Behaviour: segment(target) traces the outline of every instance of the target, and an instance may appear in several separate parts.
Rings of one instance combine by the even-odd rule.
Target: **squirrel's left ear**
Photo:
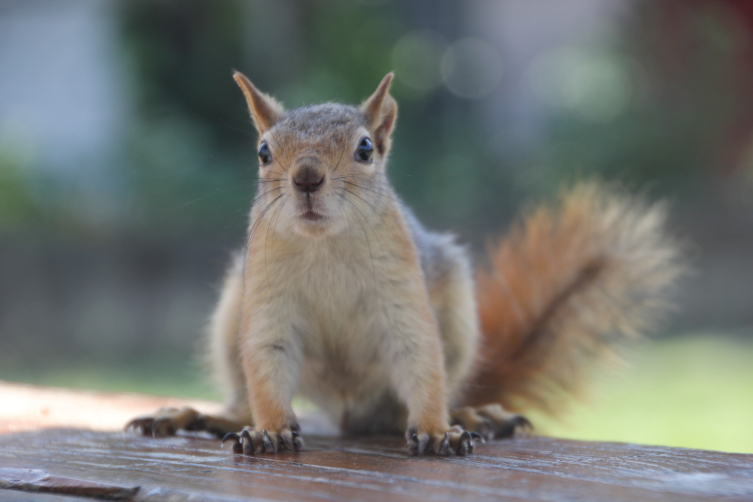
[[[383,155],[389,150],[391,133],[394,127],[397,114],[397,105],[395,101],[389,93],[389,88],[395,73],[389,72],[382,80],[377,89],[361,106],[361,111],[365,116],[373,137],[374,144],[378,152]]]
[[[235,70],[233,77],[243,92],[247,102],[253,121],[260,136],[272,127],[284,114],[284,107],[272,97],[258,90],[245,75]]]

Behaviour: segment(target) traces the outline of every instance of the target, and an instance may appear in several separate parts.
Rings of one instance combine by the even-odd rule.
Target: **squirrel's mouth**
[[[315,212],[311,209],[309,209],[302,214],[301,213],[301,218],[308,221],[318,221],[324,218],[324,216],[320,214]]]

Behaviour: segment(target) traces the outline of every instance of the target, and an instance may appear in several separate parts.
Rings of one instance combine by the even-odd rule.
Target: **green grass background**
[[[629,442],[749,453],[753,453],[753,340],[730,336],[710,335],[694,335],[664,339],[646,344],[630,358],[630,366],[623,371],[598,374],[585,402],[575,403],[557,420],[533,415],[538,433],[560,437],[591,440]]]
[[[573,403],[556,419],[531,413],[538,434],[577,439],[629,442],[718,450],[753,454],[753,342],[751,338],[709,334],[671,337],[644,344],[629,357],[630,365],[625,369],[596,372],[586,400]],[[57,368],[0,370],[1,379],[46,385],[100,390],[136,392],[215,400],[217,396],[207,383],[200,366],[193,361],[167,358],[153,358],[130,363],[100,365],[92,363]]]

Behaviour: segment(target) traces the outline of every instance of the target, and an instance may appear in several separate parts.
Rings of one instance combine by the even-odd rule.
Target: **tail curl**
[[[513,409],[531,405],[552,413],[563,396],[578,390],[591,366],[604,356],[615,354],[615,347],[651,328],[668,306],[668,292],[683,269],[679,244],[665,235],[666,210],[662,204],[651,204],[596,182],[585,182],[563,192],[554,207],[540,207],[516,224],[499,246],[490,250],[490,266],[477,272],[477,299],[483,339],[478,372],[469,384],[467,401],[471,406],[497,402]]]

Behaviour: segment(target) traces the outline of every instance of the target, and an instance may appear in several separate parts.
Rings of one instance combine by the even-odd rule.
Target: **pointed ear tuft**
[[[284,107],[272,97],[258,90],[246,76],[236,70],[232,76],[243,92],[256,128],[260,135],[270,129],[284,114]]]
[[[394,127],[397,114],[397,105],[395,101],[389,93],[389,88],[394,76],[394,72],[390,72],[383,78],[375,92],[361,105],[361,111],[366,117],[368,126],[372,133],[374,142],[378,152],[383,155],[389,150],[391,133]]]

